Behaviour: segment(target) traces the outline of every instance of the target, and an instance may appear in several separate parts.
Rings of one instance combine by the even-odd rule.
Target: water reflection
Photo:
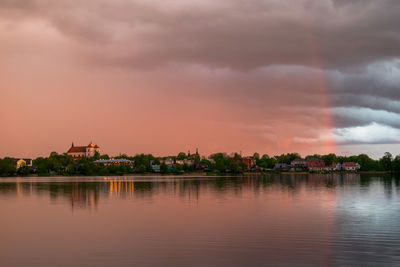
[[[251,175],[239,177],[74,177],[0,178],[0,237],[0,266],[164,266],[200,266],[258,266],[262,265],[279,266],[400,266],[400,183],[397,177],[353,174],[306,175]]]
[[[294,195],[303,188],[310,190],[318,190],[322,188],[333,190],[338,187],[351,186],[357,186],[361,189],[369,187],[372,181],[379,179],[384,187],[386,197],[391,197],[394,190],[400,190],[400,179],[389,176],[378,177],[371,175],[347,174],[314,174],[310,175],[302,174],[292,174],[288,175],[251,175],[236,177],[167,177],[161,178],[131,177],[65,178],[0,178],[0,197],[16,195],[20,197],[27,196],[48,194],[51,200],[56,201],[61,199],[70,204],[72,208],[85,208],[92,209],[97,207],[100,199],[120,198],[125,199],[150,199],[154,195],[165,193],[192,201],[198,201],[203,191],[222,196],[226,194],[240,197],[243,191],[250,192],[257,194],[268,192],[268,190],[278,190],[287,192]]]

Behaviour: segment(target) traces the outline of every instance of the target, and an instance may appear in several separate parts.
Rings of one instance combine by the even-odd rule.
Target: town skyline
[[[351,154],[353,153],[344,154],[340,154],[332,152],[326,153],[300,153],[297,151],[289,151],[281,153],[265,153],[258,151],[251,151],[249,152],[240,150],[232,151],[213,151],[210,153],[205,153],[200,151],[198,147],[194,148],[178,149],[177,152],[162,154],[152,153],[147,151],[139,152],[129,153],[122,151],[113,154],[109,153],[103,151],[101,146],[98,146],[97,142],[90,141],[88,146],[83,143],[79,143],[71,142],[71,145],[66,149],[60,151],[54,150],[49,150],[47,154],[35,156],[7,155],[2,156],[7,157],[18,159],[27,158],[31,158],[33,159],[41,157],[48,157],[51,153],[55,152],[61,155],[66,154],[72,155],[76,153],[84,155],[86,153],[92,157],[96,151],[101,155],[106,155],[112,157],[118,157],[124,155],[131,157],[142,154],[155,156],[163,158],[168,157],[172,157],[176,156],[181,153],[187,153],[198,154],[207,158],[211,155],[219,153],[225,154],[229,156],[233,156],[237,154],[244,157],[250,157],[257,153],[260,157],[264,155],[268,155],[270,157],[275,157],[280,156],[286,154],[298,154],[302,158],[304,158],[316,155],[325,155],[334,154],[338,156],[344,157],[361,155],[362,154],[366,155],[375,160],[377,160],[383,156],[387,153],[391,153],[394,157],[399,154],[394,154],[388,151],[383,152],[375,157],[372,156],[367,153]],[[91,150],[90,153],[87,149]],[[70,152],[76,152],[71,154]]]

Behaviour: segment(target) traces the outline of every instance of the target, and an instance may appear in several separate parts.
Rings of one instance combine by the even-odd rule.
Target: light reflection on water
[[[400,266],[400,180],[395,178],[353,174],[335,175],[280,175],[233,177],[72,177],[0,178],[0,266],[66,266],[77,265],[100,266],[165,265],[248,266],[261,265],[282,266],[337,265],[366,266]]]

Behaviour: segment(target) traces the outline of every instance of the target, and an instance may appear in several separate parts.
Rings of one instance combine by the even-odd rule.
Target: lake
[[[56,177],[0,178],[0,266],[262,266],[400,266],[400,180],[389,176],[349,174],[300,175],[251,175],[240,177],[139,177]]]

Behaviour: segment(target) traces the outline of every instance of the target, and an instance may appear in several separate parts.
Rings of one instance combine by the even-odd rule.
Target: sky
[[[66,152],[73,142],[77,145],[86,145],[92,141],[100,146],[101,152],[112,155],[150,153],[163,156],[196,149],[204,155],[222,151],[276,155],[295,151],[302,155],[334,153],[345,155],[365,153],[377,159],[387,150],[395,155],[400,154],[400,6],[397,0],[175,0],[168,1],[154,0],[0,0],[0,156],[27,157],[47,156],[51,151]]]

